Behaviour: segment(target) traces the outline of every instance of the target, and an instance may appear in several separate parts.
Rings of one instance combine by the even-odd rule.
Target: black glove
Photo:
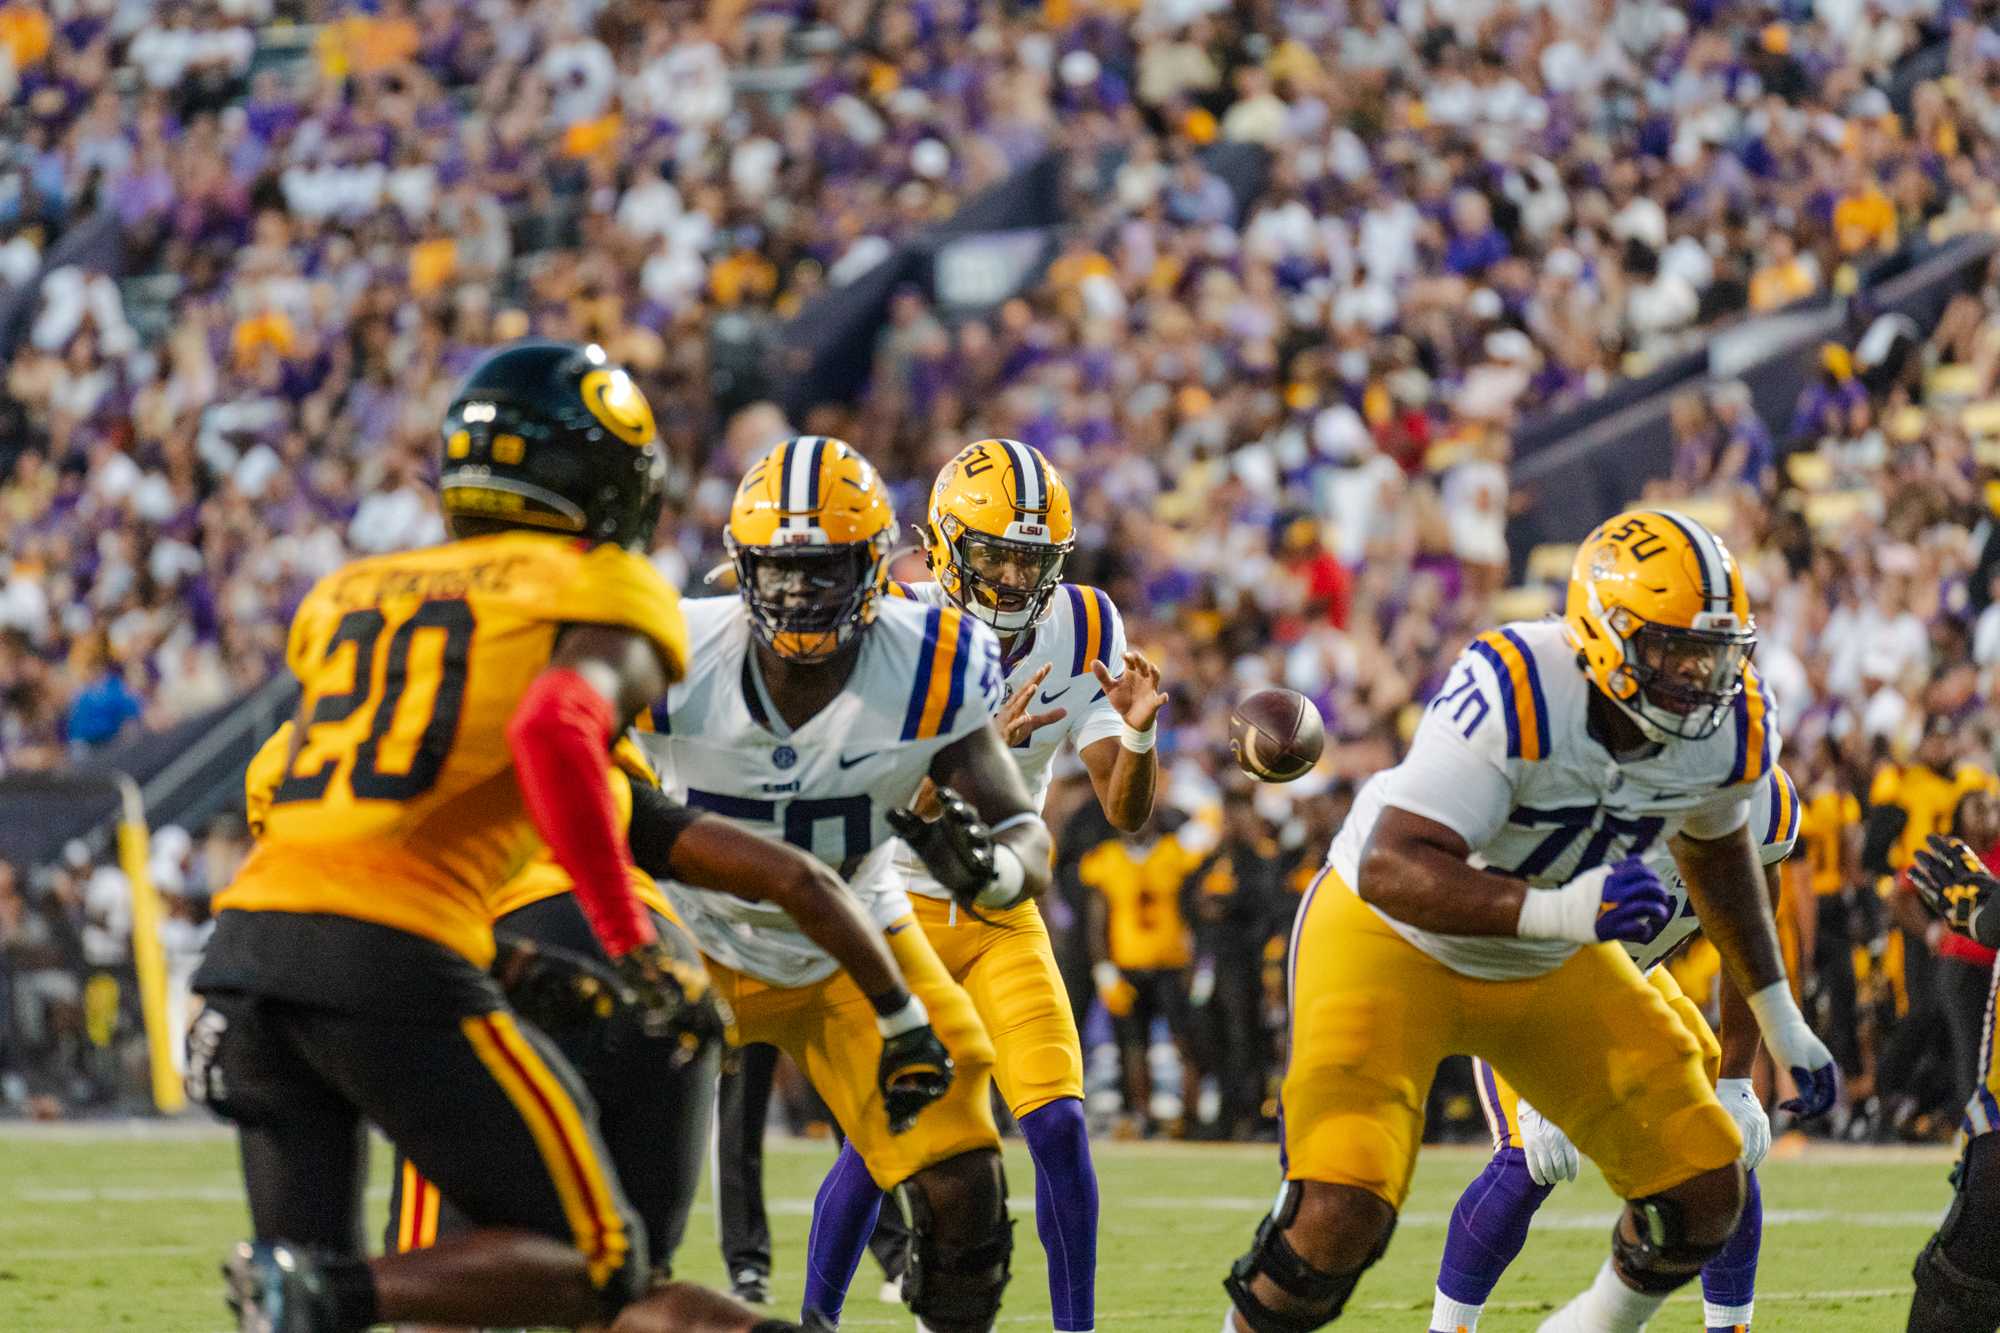
[[[2000,944],[2000,913],[1989,910],[1994,894],[2000,890],[2000,880],[1992,875],[1976,852],[1960,838],[1931,834],[1924,848],[1917,852],[1908,876],[1927,907],[1955,932],[1990,948]]]
[[[908,809],[891,809],[886,818],[892,829],[909,845],[937,881],[962,904],[969,905],[995,878],[994,844],[991,831],[975,810],[949,786],[935,788],[940,810],[938,819],[927,821]]]
[[[943,1097],[951,1085],[955,1067],[947,1049],[927,1022],[886,1039],[878,1068],[878,1081],[892,1134],[901,1134],[913,1125],[917,1116],[925,1108]]]
[[[639,1032],[648,1039],[674,1041],[679,1047],[671,1062],[677,1067],[689,1063],[722,1038],[728,1021],[693,943],[671,928],[655,939],[614,960],[615,971],[629,998],[629,1008]]]
[[[559,947],[541,944],[522,937],[496,934],[496,954],[489,970],[503,988],[514,1012],[547,1032],[588,1026],[609,1020],[620,1006],[623,987],[618,975],[602,962]]]

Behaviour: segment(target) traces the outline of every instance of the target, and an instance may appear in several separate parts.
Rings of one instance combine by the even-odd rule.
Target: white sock
[[[1239,1333],[1233,1306],[1226,1311],[1221,1328],[1220,1333]]]
[[[1429,1327],[1434,1333],[1476,1333],[1483,1306],[1458,1302],[1438,1290],[1435,1296]]]
[[[1540,1333],[1638,1333],[1665,1302],[1666,1297],[1633,1291],[1619,1279],[1611,1261],[1607,1258],[1590,1287],[1542,1324]]]
[[[1748,1302],[1741,1305],[1725,1306],[1704,1301],[1704,1323],[1707,1328],[1741,1329],[1748,1330],[1752,1323],[1754,1302]]]

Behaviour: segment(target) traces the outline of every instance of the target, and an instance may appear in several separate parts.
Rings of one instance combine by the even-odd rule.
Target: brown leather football
[[[1251,694],[1238,703],[1230,718],[1230,741],[1233,758],[1243,772],[1260,781],[1273,783],[1294,781],[1312,769],[1323,753],[1325,737],[1322,717],[1309,699],[1294,690],[1269,688]]]

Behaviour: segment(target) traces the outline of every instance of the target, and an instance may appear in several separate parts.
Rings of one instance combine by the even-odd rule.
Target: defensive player
[[[1150,817],[1157,777],[1155,720],[1164,702],[1158,668],[1127,646],[1119,613],[1104,592],[1062,582],[1063,567],[1074,546],[1074,522],[1066,483],[1039,451],[1013,440],[989,439],[970,444],[944,466],[933,486],[923,540],[934,580],[890,586],[894,594],[926,607],[954,609],[993,626],[1000,640],[1007,695],[998,723],[1039,810],[1051,785],[1053,760],[1065,741],[1073,741],[1108,819],[1121,830],[1138,830]],[[995,1078],[1036,1163],[1036,1227],[1047,1254],[1053,1325],[1056,1330],[1093,1329],[1098,1193],[1083,1112],[1082,1056],[1078,1030],[1040,911],[1027,895],[991,891],[966,913],[916,856],[905,850],[896,862],[908,879],[917,918],[952,977],[969,992],[996,1048]],[[806,1308],[835,1324],[882,1199],[849,1145],[816,1200]]]
[[[741,595],[688,602],[690,672],[651,713],[656,733],[643,738],[668,792],[687,804],[780,836],[841,870],[883,931],[916,997],[904,1009],[880,1013],[783,911],[669,881],[670,902],[696,936],[743,1043],[766,1041],[790,1053],[826,1101],[876,1187],[895,1191],[914,1236],[903,1296],[928,1329],[985,1331],[998,1311],[1013,1244],[989,1094],[993,1049],[966,992],[949,977],[916,921],[890,860],[899,834],[961,903],[1011,901],[1047,887],[1050,842],[1025,784],[991,718],[1001,703],[1000,647],[988,628],[961,610],[884,597],[885,564],[897,531],[883,482],[846,442],[813,435],[784,441],[748,471],[735,496],[725,540]],[[922,1021],[927,1009],[958,1070],[948,1095],[892,1134],[873,1073],[882,1041]],[[927,778],[936,785],[943,817],[926,825],[908,810]]]
[[[1695,522],[1663,510],[1618,514],[1579,546],[1562,621],[1513,624],[1475,638],[1426,712],[1405,761],[1366,783],[1296,921],[1289,962],[1293,1032],[1282,1094],[1284,1184],[1275,1207],[1224,1282],[1234,1307],[1227,1326],[1256,1333],[1303,1333],[1337,1318],[1364,1270],[1383,1254],[1410,1182],[1432,1071],[1446,1053],[1480,1054],[1596,1163],[1627,1204],[1595,1284],[1543,1325],[1546,1330],[1635,1330],[1729,1240],[1743,1206],[1742,1137],[1708,1081],[1695,1038],[1615,941],[1647,942],[1667,924],[1671,900],[1643,856],[1667,845],[1698,915],[1778,1060],[1795,1075],[1800,1115],[1823,1113],[1837,1088],[1831,1057],[1802,1019],[1787,983],[1748,821],[1751,797],[1780,749],[1775,709],[1749,663],[1756,636],[1739,570],[1721,542]]]
[[[1995,968],[1995,990],[1987,1005],[1987,1033],[1981,1054],[1981,1082],[1968,1102],[1962,1128],[1965,1143],[1951,1178],[1955,1193],[1945,1218],[1921,1252],[1913,1269],[1916,1286],[1907,1324],[1908,1333],[1991,1333],[2000,1328],[2000,1132],[2000,1042],[1995,1039],[1995,1025],[2000,1022],[2000,968]],[[1976,851],[1961,838],[1932,834],[1915,856],[1909,878],[1928,906],[1955,932],[1989,948],[2000,948],[2000,908],[1994,901],[2000,885]]]
[[[1433,1333],[1473,1333],[1492,1289],[1524,1244],[1530,1222],[1557,1182],[1575,1179],[1580,1165],[1577,1149],[1484,1061],[1474,1060],[1475,1084],[1494,1136],[1495,1156],[1462,1196],[1450,1219],[1431,1322]],[[1625,945],[1636,964],[1695,1036],[1720,1100],[1743,1136],[1747,1194],[1742,1219],[1729,1241],[1701,1270],[1706,1326],[1714,1333],[1747,1333],[1752,1321],[1756,1267],[1761,1241],[1762,1208],[1756,1170],[1771,1144],[1770,1126],[1751,1079],[1759,1041],[1751,1014],[1725,973],[1721,981],[1723,1025],[1720,1040],[1665,966],[1665,960],[1698,932],[1701,925],[1670,856],[1659,851],[1648,859],[1669,890],[1673,910],[1668,924],[1650,943]],[[1779,869],[1798,837],[1801,810],[1797,791],[1785,770],[1774,766],[1758,786],[1749,825],[1758,835],[1768,894],[1775,907],[1779,897]]]
[[[225,1264],[229,1298],[247,1329],[342,1333],[386,1321],[571,1326],[621,1316],[621,1327],[751,1329],[755,1315],[703,1292],[681,1319],[638,1323],[645,1245],[567,1062],[514,1018],[486,967],[493,956],[491,894],[543,839],[571,876],[593,931],[654,1032],[671,1033],[692,1013],[678,967],[633,898],[605,758],[620,727],[685,670],[688,640],[675,595],[641,556],[658,515],[666,463],[644,395],[597,347],[527,342],[487,356],[464,383],[444,422],[441,494],[455,540],[439,547],[355,562],[320,581],[291,625],[287,660],[304,689],[297,728],[256,849],[217,902],[218,925],[194,985],[209,1001],[189,1037],[188,1078],[198,1098],[237,1123],[255,1236]],[[476,1229],[424,1252],[366,1260],[359,1230],[369,1121],[465,1210]],[[688,1289],[670,1288],[645,1303],[659,1313]]]

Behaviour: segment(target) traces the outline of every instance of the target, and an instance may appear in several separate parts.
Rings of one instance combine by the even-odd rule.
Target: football
[[[1304,695],[1288,689],[1268,688],[1245,697],[1230,716],[1230,747],[1236,763],[1244,773],[1262,782],[1278,783],[1296,780],[1311,770],[1322,754],[1325,739],[1323,721],[1316,707]]]

